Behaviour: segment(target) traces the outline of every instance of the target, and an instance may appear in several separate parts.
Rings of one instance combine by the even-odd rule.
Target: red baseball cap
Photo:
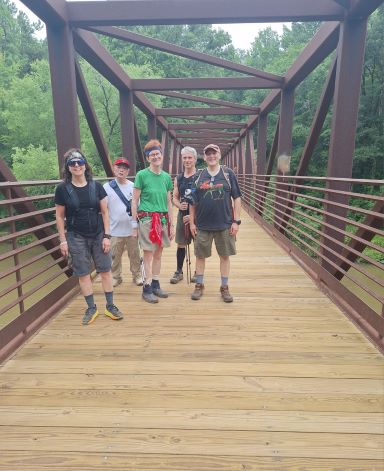
[[[220,153],[220,149],[218,145],[214,144],[210,144],[206,146],[203,151],[204,153],[204,154],[210,149],[214,150],[215,151]]]
[[[114,165],[118,166],[120,165],[124,165],[128,167],[129,169],[130,167],[130,165],[128,160],[122,157],[119,158],[115,160]]]

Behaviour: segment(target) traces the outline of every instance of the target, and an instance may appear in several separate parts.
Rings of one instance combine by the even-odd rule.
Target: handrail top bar
[[[384,185],[384,180],[365,179],[337,178],[324,177],[302,176],[288,175],[282,176],[284,175],[270,174],[255,174],[254,177],[270,177],[285,178],[296,179],[307,180],[326,181],[330,181],[349,182],[355,184],[359,183],[364,184],[380,185]],[[245,176],[253,176],[253,174],[242,174]]]

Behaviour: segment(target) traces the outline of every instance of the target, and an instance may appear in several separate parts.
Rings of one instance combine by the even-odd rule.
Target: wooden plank
[[[107,469],[121,471],[179,471],[183,470],[196,471],[272,471],[292,471],[315,470],[320,471],[361,470],[379,471],[380,464],[375,460],[369,460],[309,458],[288,458],[279,456],[269,457],[227,456],[209,455],[211,456],[193,455],[158,454],[116,453],[111,452],[103,453],[92,453],[87,451],[66,453],[54,451],[23,451],[11,452],[5,451],[0,458],[0,470],[5,471],[12,469],[23,469],[24,471],[51,470],[53,465],[55,471],[81,470],[94,471]],[[39,462],[39,468],[35,464]]]
[[[0,369],[0,471],[83,470],[200,470],[301,470],[380,469],[383,452],[384,395],[383,390],[383,358],[377,351],[283,251],[245,216],[238,239],[239,254],[233,258],[230,285],[236,302],[226,306],[220,299],[218,287],[220,281],[217,255],[208,260],[205,280],[206,292],[200,302],[190,302],[191,286],[184,282],[174,286],[168,283],[175,266],[175,250],[164,250],[162,284],[172,295],[155,306],[140,301],[141,289],[132,284],[127,259],[122,261],[126,281],[115,290],[115,301],[125,314],[124,321],[116,323],[101,315],[92,326],[80,326],[85,300],[77,298],[41,332],[36,335]],[[95,282],[95,295],[100,308],[105,304],[101,283]]]
[[[66,390],[37,388],[39,389],[21,389],[3,390],[0,399],[0,406],[28,406],[81,407],[85,404],[89,407],[99,407],[103,404],[103,411],[109,407],[141,408],[146,407],[184,409],[192,408],[197,409],[233,409],[256,410],[260,409],[294,411],[333,412],[383,413],[384,407],[384,397],[379,394],[371,394],[357,395],[352,393],[346,394],[324,394],[308,393],[304,394],[272,392],[204,391],[194,390],[190,391],[122,390]]]
[[[267,431],[341,433],[366,433],[380,434],[383,432],[384,414],[343,412],[329,413],[325,412],[286,411],[203,409],[194,409],[182,410],[178,409],[146,408],[129,409],[121,408],[109,408],[99,415],[99,409],[86,406],[73,408],[16,406],[0,407],[0,426],[77,427],[99,427],[110,428],[121,427],[126,428],[161,429],[220,430],[250,430]]]
[[[374,434],[301,433],[289,432],[263,432],[262,437],[258,432],[233,430],[229,431],[205,430],[203,435],[201,431],[176,429],[152,430],[138,429],[132,430],[121,428],[116,429],[100,428],[67,428],[65,435],[60,433],[57,427],[15,427],[2,426],[3,437],[0,443],[0,450],[14,451],[35,450],[45,451],[60,450],[70,452],[80,452],[84,450],[95,452],[106,453],[112,450],[117,454],[128,450],[132,453],[171,453],[187,455],[194,454],[206,455],[247,456],[261,456],[316,457],[323,454],[330,458],[382,460],[382,436]]]
[[[29,361],[11,360],[3,369],[4,373],[8,371],[14,374],[55,374],[59,371],[62,374],[98,374],[107,374],[110,370],[117,374],[148,374],[152,375],[171,374],[175,375],[186,374],[192,376],[197,375],[217,375],[218,370],[223,375],[240,375],[275,376],[295,378],[314,377],[314,368],[316,368],[316,378],[359,378],[382,379],[383,373],[383,368],[380,356],[375,361],[372,356],[363,354],[360,359],[356,354],[352,357],[351,362],[347,363],[348,358],[344,359],[344,363],[334,364],[321,363],[316,357],[306,363],[298,363],[288,359],[284,362],[224,362],[206,361],[202,362],[186,361],[135,361],[118,362],[114,361],[91,361],[86,364],[78,361],[52,361],[47,360],[39,361]]]

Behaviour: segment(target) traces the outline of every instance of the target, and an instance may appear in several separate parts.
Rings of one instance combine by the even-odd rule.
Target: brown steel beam
[[[345,9],[331,0],[311,2],[307,0],[251,0],[236,0],[236,2],[224,0],[185,0],[181,1],[167,0],[160,1],[156,0],[109,0],[108,2],[92,1],[84,1],[68,2],[68,8],[70,20],[74,25],[135,25],[158,24],[189,24],[254,23],[304,21],[320,21],[343,20]]]
[[[254,77],[215,77],[211,78],[174,78],[152,79],[132,79],[132,87],[135,91],[168,90],[215,90],[238,89],[266,89],[281,88],[281,84],[274,83],[268,80],[262,78]]]
[[[348,19],[362,19],[366,18],[382,4],[384,0],[355,0],[353,5],[352,5],[348,14]]]
[[[156,124],[156,118],[153,116],[149,115],[148,117],[147,115],[147,128],[148,140],[151,139],[155,139],[157,135]]]
[[[235,132],[217,132],[211,131],[213,132],[206,131],[208,132],[192,131],[194,132],[184,133],[176,133],[177,138],[189,138],[210,137],[215,137],[217,136],[221,138],[228,138],[239,137],[239,133]]]
[[[143,153],[141,144],[140,140],[139,131],[137,125],[136,120],[134,120],[134,134],[136,153],[137,157],[139,161],[143,166],[144,168],[145,164],[145,158]],[[131,172],[132,174],[134,173],[132,172]]]
[[[75,57],[72,33],[68,26],[54,28],[47,26],[47,36],[53,103],[59,168],[63,166],[65,152],[69,149],[75,147],[80,147],[80,130],[77,103],[75,64]]]
[[[174,116],[178,117],[199,116],[222,115],[249,115],[258,114],[258,108],[253,111],[245,110],[241,108],[219,107],[187,107],[185,108],[164,108],[156,109],[156,116]]]
[[[68,19],[67,2],[63,0],[21,0],[22,3],[37,16],[48,26],[53,27],[64,27]]]
[[[184,93],[167,91],[151,91],[147,93],[162,95],[160,96],[174,97],[172,98],[182,99],[209,104],[217,105],[221,106],[225,106],[247,110],[257,113],[260,107],[255,107],[232,102],[224,100],[203,97],[201,96],[188,94]]]
[[[91,133],[105,171],[108,177],[113,177],[113,172],[109,158],[109,152],[103,136],[101,128],[100,128],[96,114],[92,104],[92,101],[90,96],[80,67],[77,60],[75,64],[77,90],[78,96]]]
[[[152,38],[118,28],[112,27],[90,27],[89,30],[91,31],[127,41],[143,46],[158,50],[190,59],[206,63],[216,66],[269,80],[282,84],[284,79],[280,76],[261,71],[260,71],[252,67],[236,63],[231,61],[193,50],[157,39]]]
[[[76,51],[100,73],[106,79],[119,90],[123,91],[132,89],[132,81],[124,70],[113,58],[96,37],[94,34],[86,31],[76,30],[74,33],[74,39]]]
[[[120,91],[119,98],[120,96],[120,114],[121,130],[122,152],[123,156],[130,161],[130,171],[133,176],[136,172],[135,140],[135,119],[133,105],[133,96],[132,92],[128,90],[129,91]]]
[[[189,124],[178,123],[174,124],[169,124],[169,129],[174,130],[195,130],[216,129],[226,129],[239,128],[243,128],[244,124],[234,124],[232,123],[228,125],[227,124],[217,123],[211,122],[213,123]]]
[[[335,90],[327,175],[331,178],[351,178],[355,145],[355,139],[362,71],[363,67],[367,20],[347,20],[341,24],[340,39],[338,50]],[[344,194],[325,193],[328,202],[325,209],[337,217],[326,215],[324,221],[336,229],[331,229],[325,225],[323,229],[324,233],[323,244],[333,250],[338,252],[338,244],[329,240],[330,236],[338,241],[345,238],[339,231],[344,230],[346,223],[340,219],[346,217],[347,209],[339,206],[332,205],[333,202],[348,204],[348,196]],[[327,188],[342,191],[349,191],[349,183],[340,181],[331,181],[327,183]],[[341,275],[334,267],[323,259],[322,266],[336,276]],[[338,264],[340,260],[327,250],[322,248],[323,255]]]
[[[235,127],[239,127],[239,125],[245,129],[246,123],[247,122],[238,121],[220,120],[201,117],[193,117],[189,116],[188,118],[183,119],[183,121],[179,123],[180,122],[173,121],[168,123],[171,124],[189,124],[184,122],[187,120],[190,121],[197,121],[201,123],[199,124],[205,125],[205,123],[214,123],[228,125],[227,127],[234,125]]]

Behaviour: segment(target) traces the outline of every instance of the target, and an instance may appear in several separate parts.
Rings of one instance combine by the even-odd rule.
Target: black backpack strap
[[[230,189],[232,189],[232,187],[229,174],[229,170],[227,166],[223,165],[221,166],[223,173],[223,174],[228,184]]]
[[[90,181],[89,182],[89,194],[90,204],[91,208],[98,209],[99,209],[99,201],[97,197],[96,190],[96,182],[92,180]]]
[[[115,192],[123,203],[127,208],[127,209],[131,210],[131,204],[130,202],[125,196],[122,192],[116,181],[117,180],[111,180],[109,183],[110,186]]]
[[[74,190],[74,189],[71,183],[67,183],[65,186],[65,188],[73,205],[75,210],[78,210],[80,206],[80,202],[77,194]]]

